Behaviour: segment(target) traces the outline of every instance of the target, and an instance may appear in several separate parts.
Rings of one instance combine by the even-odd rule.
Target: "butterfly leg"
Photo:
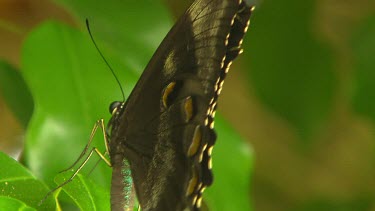
[[[60,172],[60,173],[65,172],[71,169],[82,159],[84,155],[86,155],[88,150],[97,131],[98,127],[100,127],[103,133],[103,136],[106,150],[104,154],[99,151],[96,147],[93,147],[90,151],[88,155],[69,179],[59,185],[47,193],[45,197],[43,198],[39,204],[41,204],[53,193],[58,189],[62,187],[72,181],[74,178],[86,164],[89,160],[94,152],[96,152],[102,160],[104,160],[107,165],[111,167],[112,166],[110,162],[105,156],[105,155],[109,153],[109,149],[108,145],[109,143],[105,130],[104,119],[99,119],[101,120],[97,120],[90,134],[90,137],[88,142],[78,158],[73,164],[66,169]]]
[[[39,204],[40,205],[53,193],[60,188],[72,181],[84,166],[88,161],[94,152],[98,153],[100,157],[101,157],[105,160],[106,160],[104,156],[103,156],[95,147],[90,150],[89,154],[78,168],[69,179],[65,181],[47,193],[45,197],[43,198]],[[107,161],[106,162],[107,164]]]
[[[108,145],[109,144],[105,130],[104,120],[102,119],[96,121],[92,130],[90,134],[90,136],[89,140],[86,145],[84,149],[81,153],[79,157],[77,159],[72,165],[65,169],[58,173],[60,173],[65,172],[73,168],[82,158],[87,152],[97,131],[98,127],[102,128],[103,136],[105,144],[106,151],[105,151],[104,155],[97,150],[96,151],[99,156],[105,161],[107,165],[111,166],[110,162],[103,156],[107,154],[108,154],[109,150]]]

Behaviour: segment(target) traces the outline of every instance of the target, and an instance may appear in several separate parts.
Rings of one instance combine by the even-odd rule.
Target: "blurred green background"
[[[244,139],[252,148],[240,158],[234,157],[239,151],[223,150],[225,159],[214,159],[214,168],[226,170],[227,166],[221,164],[226,159],[238,165],[230,172],[236,172],[233,180],[216,178],[220,174],[215,172],[216,182],[222,186],[233,186],[238,193],[228,201],[222,202],[228,206],[243,205],[234,198],[246,198],[253,210],[375,210],[375,5],[375,0],[314,0],[265,0],[256,2],[257,7],[251,19],[251,25],[244,41],[244,52],[234,64],[226,80],[224,89],[219,102],[219,112],[223,118],[216,127],[220,142],[238,147],[242,145],[234,141]],[[189,5],[191,1],[162,1],[140,0],[136,1],[40,0],[0,0],[0,98],[0,150],[16,158],[24,148],[23,162],[37,178],[53,188],[52,179],[57,172],[72,163],[83,148],[90,130],[96,119],[101,118],[108,120],[107,107],[111,101],[120,99],[118,88],[109,72],[90,42],[84,27],[84,19],[89,17],[92,30],[104,54],[113,66],[128,93],[154,51],[175,20]],[[93,176],[106,187],[109,171]],[[215,199],[211,206],[225,208],[217,200],[221,196],[211,196]],[[214,186],[216,194],[229,190]],[[251,191],[248,197],[241,188]],[[107,169],[104,164],[98,168]],[[232,131],[233,126],[238,134]]]

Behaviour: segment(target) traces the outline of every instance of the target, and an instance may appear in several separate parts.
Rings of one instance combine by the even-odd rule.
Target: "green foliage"
[[[14,210],[11,208],[16,208],[20,210],[33,210],[30,208],[34,208],[36,210],[51,210],[55,206],[52,198],[48,198],[44,203],[39,206],[39,204],[43,198],[49,190],[45,184],[41,181],[35,178],[29,171],[14,160],[6,155],[0,151],[0,162],[2,169],[0,172],[0,206],[2,210]]]
[[[355,110],[364,116],[371,118],[374,123],[375,121],[375,61],[374,57],[375,53],[375,16],[373,16],[364,21],[364,22],[354,34],[352,41],[352,45],[354,56],[354,63],[356,71],[354,88],[353,93],[353,103]]]
[[[364,211],[371,210],[371,201],[370,197],[366,198],[361,197],[351,201],[328,201],[323,199],[321,200],[314,200],[302,205],[302,206],[294,210],[297,211],[301,210],[308,211],[317,211],[315,210],[324,211],[333,211],[331,210],[338,211]]]
[[[28,211],[35,211],[37,210],[28,206],[24,203],[23,202],[13,198],[0,196],[0,207],[5,210],[11,210]]]
[[[231,127],[220,115],[216,117],[215,123],[216,121],[215,127],[218,134],[218,139],[215,145],[213,155],[213,164],[214,182],[212,186],[205,191],[204,199],[209,206],[210,210],[251,210],[251,203],[246,203],[250,198],[249,192],[250,184],[250,180],[249,175],[251,174],[252,166],[252,160],[248,158],[252,157],[252,152],[246,143]]]
[[[312,21],[316,1],[312,0],[302,1],[287,0],[285,1],[264,1],[254,14],[246,41],[247,53],[246,65],[249,69],[247,73],[257,95],[267,107],[277,114],[281,116],[291,123],[304,142],[307,141],[323,126],[332,107],[333,95],[335,84],[332,56],[327,45],[320,43],[314,38]]]
[[[24,128],[26,128],[29,121],[31,117],[33,110],[33,100],[30,92],[24,80],[20,74],[21,73],[9,64],[4,61],[0,61],[0,92],[3,97],[8,104],[8,105],[12,110],[17,118]]]
[[[78,206],[80,210],[110,210],[110,201],[108,189],[106,189],[99,185],[95,183],[90,179],[79,174],[71,182],[70,184],[62,187],[64,191],[74,202]],[[61,184],[69,179],[74,172],[75,171],[68,171],[63,173],[56,176],[55,179],[56,184]]]

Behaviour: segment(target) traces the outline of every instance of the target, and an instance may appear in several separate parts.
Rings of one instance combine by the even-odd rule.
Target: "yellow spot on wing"
[[[166,109],[168,107],[167,100],[168,102],[168,97],[173,90],[175,86],[176,82],[171,82],[171,84],[170,82],[164,90],[162,98],[163,100],[163,104]]]
[[[199,125],[195,128],[194,132],[191,144],[190,144],[187,155],[190,157],[196,154],[199,148],[201,142],[202,136],[201,129]]]

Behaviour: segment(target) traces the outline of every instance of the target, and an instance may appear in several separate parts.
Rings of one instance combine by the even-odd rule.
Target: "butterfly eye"
[[[115,101],[111,103],[109,107],[109,110],[111,114],[115,114],[114,113],[117,109],[117,108],[121,106],[122,102],[118,101]]]

